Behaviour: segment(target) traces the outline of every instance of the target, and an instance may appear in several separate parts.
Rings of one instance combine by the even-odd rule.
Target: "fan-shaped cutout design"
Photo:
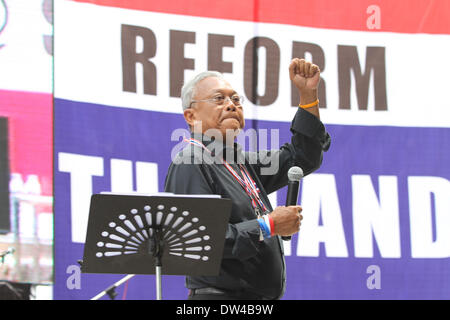
[[[209,261],[208,251],[211,250],[210,237],[207,233],[206,227],[202,225],[200,220],[189,212],[176,207],[166,208],[161,204],[153,208],[147,204],[141,209],[133,208],[128,211],[117,214],[115,219],[107,224],[101,234],[102,241],[97,242],[97,248],[96,257],[98,258],[147,253],[149,249],[149,240],[153,237],[155,228],[161,230],[162,238],[164,242],[165,249],[171,255],[191,259],[205,261]]]

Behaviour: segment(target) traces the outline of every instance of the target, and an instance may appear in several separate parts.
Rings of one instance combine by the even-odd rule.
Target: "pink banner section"
[[[29,176],[38,178],[40,193],[43,195],[52,195],[52,155],[53,151],[52,144],[52,94],[47,94],[0,90],[0,117],[8,118],[9,138],[10,172],[21,174],[21,179],[25,184]]]

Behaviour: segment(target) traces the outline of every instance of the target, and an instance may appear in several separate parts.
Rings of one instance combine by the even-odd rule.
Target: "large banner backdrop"
[[[293,57],[306,58],[321,67],[320,106],[321,118],[332,137],[331,149],[325,154],[322,167],[302,181],[299,199],[304,215],[301,231],[285,244],[287,268],[287,289],[284,299],[450,299],[450,112],[448,83],[450,43],[450,9],[447,1],[375,1],[266,1],[190,1],[56,0],[54,4],[54,77],[55,81],[54,118],[55,272],[55,299],[89,299],[125,275],[80,274],[77,260],[82,259],[91,195],[102,191],[151,193],[163,190],[166,173],[173,153],[180,150],[180,141],[188,132],[181,112],[180,91],[183,82],[202,70],[221,71],[238,92],[245,96],[246,132],[258,132],[258,142],[243,136],[244,148],[251,149],[257,144],[276,149],[290,139],[289,126],[300,100],[289,79],[288,66]],[[155,277],[140,274],[118,290],[119,297],[130,299],[155,299]],[[163,299],[186,299],[183,276],[163,276]],[[273,206],[284,204],[286,193],[285,188],[270,196]]]

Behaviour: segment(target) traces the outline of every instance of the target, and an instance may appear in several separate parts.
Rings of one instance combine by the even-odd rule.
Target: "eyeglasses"
[[[229,100],[236,106],[240,106],[242,105],[244,101],[244,97],[239,95],[234,95],[230,97],[228,96],[222,95],[218,95],[208,99],[194,100],[191,101],[190,106],[191,107],[193,103],[200,102],[210,102],[214,103],[219,106],[224,104]]]

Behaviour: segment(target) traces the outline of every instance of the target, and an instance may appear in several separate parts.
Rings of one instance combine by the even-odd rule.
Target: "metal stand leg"
[[[155,267],[156,273],[155,271],[156,281],[156,300],[162,300],[162,285],[161,281],[162,271],[162,259],[164,244],[162,236],[161,228],[155,228],[153,237],[149,239],[149,253],[153,256],[155,263]]]
[[[121,279],[108,288],[97,295],[94,297],[90,299],[93,300],[98,300],[105,295],[109,295],[111,299],[114,299],[117,294],[116,292],[115,294],[115,288],[116,288],[136,275],[132,274],[130,274]]]
[[[156,278],[156,299],[158,300],[162,300],[162,293],[161,276],[161,266],[156,266],[156,274],[155,272]]]

